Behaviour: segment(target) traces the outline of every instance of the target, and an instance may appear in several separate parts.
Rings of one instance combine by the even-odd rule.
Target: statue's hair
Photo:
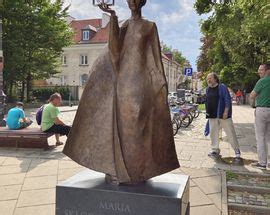
[[[140,5],[140,7],[142,7],[146,4],[147,0],[141,0]]]

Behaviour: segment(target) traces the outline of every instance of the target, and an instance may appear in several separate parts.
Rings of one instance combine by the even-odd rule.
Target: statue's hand
[[[105,3],[101,3],[97,6],[103,11],[109,13],[112,15],[115,15],[116,14],[115,11],[110,8],[109,5],[108,5]]]

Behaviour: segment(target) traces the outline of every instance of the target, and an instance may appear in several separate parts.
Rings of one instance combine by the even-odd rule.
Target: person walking
[[[237,105],[240,105],[242,102],[243,94],[241,90],[239,88],[236,93],[236,99]]]
[[[258,72],[260,79],[256,84],[253,90],[250,95],[250,97],[255,103],[256,110],[255,111],[255,132],[256,136],[257,148],[259,162],[255,163],[252,165],[260,169],[266,169],[267,166],[270,170],[270,63],[266,63],[259,66]]]
[[[235,130],[232,119],[232,103],[230,94],[228,89],[225,85],[220,83],[217,73],[210,73],[207,77],[207,81],[208,87],[206,91],[206,116],[209,121],[210,131],[211,145],[212,151],[207,156],[214,157],[220,157],[219,138],[219,132],[222,127],[229,138],[229,142],[235,151],[236,158],[240,158],[241,154],[239,144],[237,139]]]
[[[45,105],[44,109],[43,110],[41,124],[42,131],[46,132],[47,133],[51,133],[56,134],[56,140],[57,138],[56,146],[63,145],[63,143],[59,141],[59,136],[57,135],[64,135],[68,136],[68,135],[70,131],[71,127],[65,124],[59,117],[60,111],[58,107],[61,105],[62,99],[60,94],[58,93],[54,93],[56,94],[51,95],[49,100],[49,104]]]

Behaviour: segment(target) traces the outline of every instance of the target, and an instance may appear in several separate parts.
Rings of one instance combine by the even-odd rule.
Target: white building
[[[47,80],[47,84],[54,86],[56,85],[61,86],[78,86],[79,90],[79,99],[89,76],[89,72],[94,62],[97,58],[106,45],[109,37],[109,24],[110,17],[104,13],[102,19],[74,20],[70,20],[70,25],[72,29],[73,27],[75,33],[74,38],[74,45],[69,46],[71,47],[64,48],[63,53],[61,57],[62,62],[61,73],[54,77]],[[169,91],[176,91],[179,79],[182,74],[180,65],[164,54],[162,54],[163,61],[165,72],[169,87]]]

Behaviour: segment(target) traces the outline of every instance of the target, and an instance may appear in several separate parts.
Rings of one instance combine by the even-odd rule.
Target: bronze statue
[[[156,24],[141,17],[141,9],[145,4],[147,0],[126,0],[133,16],[119,27],[118,19],[114,11],[107,5],[103,3],[99,5],[102,10],[111,14],[110,23],[110,33],[108,46],[98,58],[91,69],[91,74],[82,96],[73,125],[63,152],[77,163],[89,168],[106,174],[107,178],[117,183],[138,183],[173,170],[179,167],[174,141],[167,98],[168,91],[162,61],[160,44]]]

